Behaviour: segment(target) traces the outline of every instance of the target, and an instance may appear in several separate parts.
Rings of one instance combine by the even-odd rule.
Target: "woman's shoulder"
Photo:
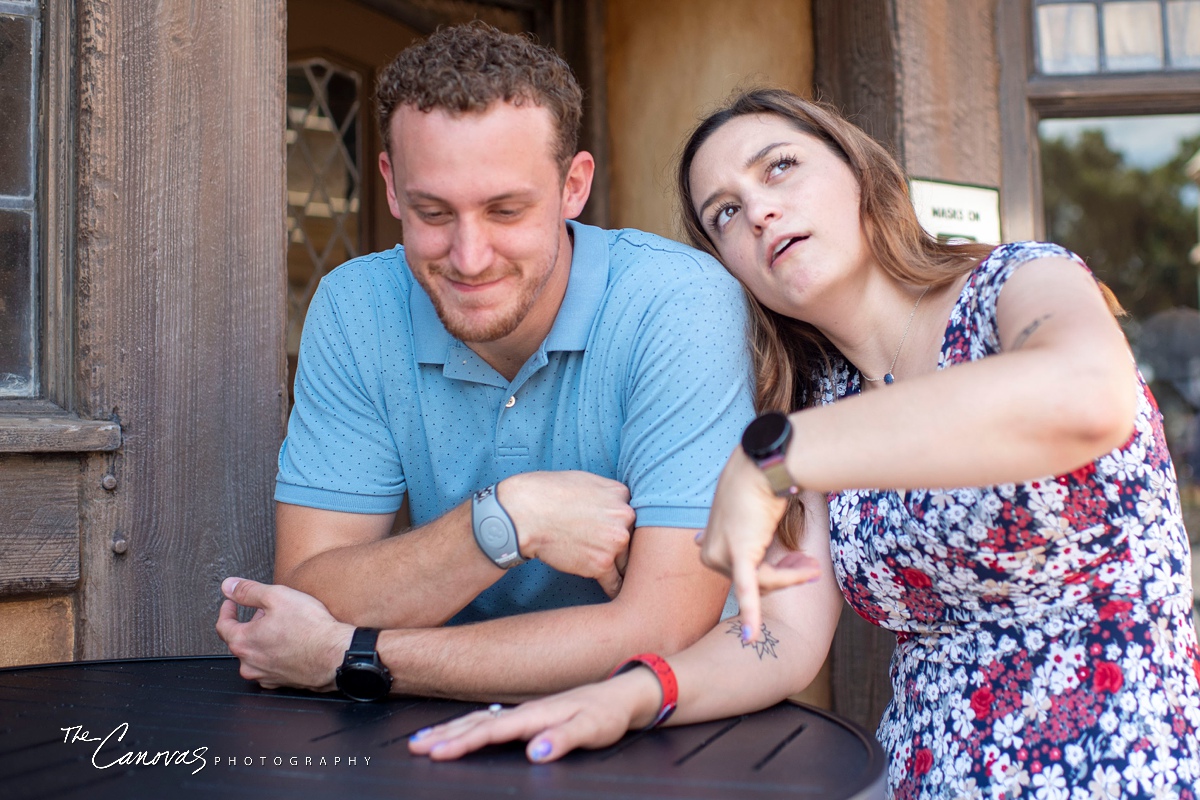
[[[1047,258],[1063,258],[1075,261],[1086,269],[1087,265],[1079,256],[1063,246],[1049,242],[1031,241],[1019,241],[999,245],[974,268],[972,279],[969,284],[985,283],[995,285],[1003,285],[1016,268],[1031,261]]]

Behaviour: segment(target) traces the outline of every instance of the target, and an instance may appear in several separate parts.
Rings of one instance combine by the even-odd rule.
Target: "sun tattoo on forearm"
[[[743,648],[753,648],[760,661],[765,655],[769,655],[773,658],[778,658],[775,647],[780,641],[772,635],[764,622],[760,629],[761,637],[752,642],[741,642]],[[737,636],[741,641],[741,623],[737,620],[731,620],[726,634]]]

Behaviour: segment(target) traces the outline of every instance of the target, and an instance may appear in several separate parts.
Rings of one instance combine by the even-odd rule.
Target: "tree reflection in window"
[[[1200,178],[1200,115],[1155,116],[1041,120],[1039,127],[1046,237],[1082,255],[1097,276],[1112,288],[1130,315],[1122,323],[1163,414],[1167,437],[1179,478],[1185,517],[1193,542],[1200,543],[1200,368],[1200,254],[1197,201]]]

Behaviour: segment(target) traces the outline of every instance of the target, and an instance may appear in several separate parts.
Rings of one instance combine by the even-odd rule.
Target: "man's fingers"
[[[236,625],[239,624],[237,614],[237,604],[231,600],[227,599],[222,601],[219,611],[218,618],[216,625],[216,630],[220,638],[228,644],[230,634]]]
[[[618,572],[623,577],[626,571],[629,555],[628,545],[616,555],[615,565]]]
[[[614,566],[605,574],[599,577],[598,580],[603,590],[610,599],[614,598],[619,594],[623,580],[621,573]]]
[[[226,597],[243,606],[259,608],[265,608],[269,607],[267,591],[270,587],[252,580],[235,577],[228,577],[222,584],[222,590]]]
[[[757,637],[761,624],[761,613],[757,566],[750,560],[744,558],[734,559],[732,572],[734,593],[738,603],[743,622],[743,641],[751,641]]]

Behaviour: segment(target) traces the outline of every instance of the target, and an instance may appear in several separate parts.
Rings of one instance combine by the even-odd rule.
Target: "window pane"
[[[1098,31],[1095,7],[1089,3],[1060,3],[1040,6],[1037,10],[1037,29],[1041,71],[1046,74],[1076,74],[1096,72],[1099,68],[1098,51]]]
[[[1103,5],[1105,62],[1107,71],[1126,71],[1159,70],[1163,64],[1162,20],[1159,2],[1134,2],[1111,2]]]
[[[1122,323],[1164,417],[1164,426],[1179,480],[1184,517],[1193,543],[1200,546],[1200,381],[1200,319],[1198,287],[1198,178],[1188,176],[1187,163],[1200,154],[1200,114],[1042,121],[1039,125],[1047,238],[1075,250],[1116,294],[1130,315]]]
[[[0,397],[32,396],[35,390],[33,353],[35,329],[32,304],[32,220],[27,212],[0,210]]]
[[[362,108],[362,76],[317,58],[288,65],[287,125],[288,235],[288,318],[287,349],[291,386],[303,323],[309,303],[320,279],[336,266],[359,254],[362,147],[359,120]]]
[[[32,193],[33,89],[33,67],[34,21],[29,19],[0,16],[0,109],[4,109],[0,115],[0,195],[28,196]]]
[[[1168,5],[1168,15],[1170,50],[1170,63],[1174,68],[1200,69],[1200,0],[1169,0]]]

